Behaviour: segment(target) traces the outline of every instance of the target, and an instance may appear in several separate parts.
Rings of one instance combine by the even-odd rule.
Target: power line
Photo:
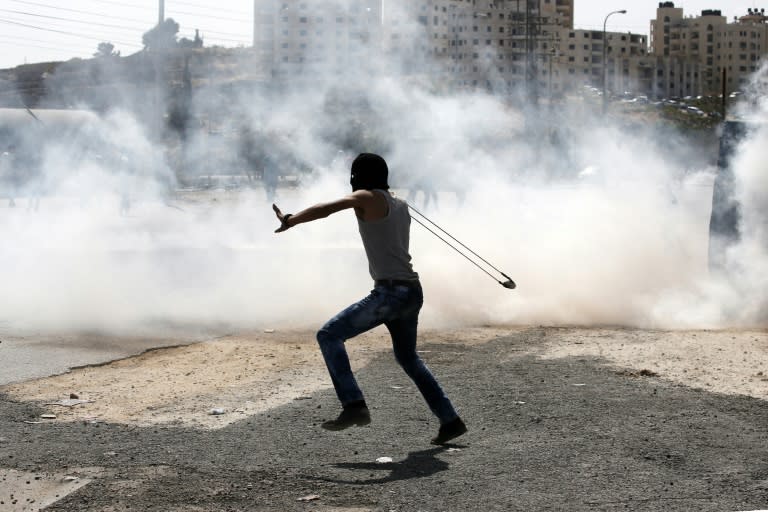
[[[5,19],[0,19],[0,23],[4,23],[9,24],[50,32],[58,33],[68,35],[73,37],[77,37],[104,42],[104,38],[98,38],[80,34],[64,31],[53,29],[49,29],[9,20]],[[120,44],[142,48],[142,45],[120,41],[114,41]]]
[[[12,36],[4,34],[0,34],[0,43],[5,42],[10,43],[14,43],[20,41],[27,41],[33,43],[46,43],[47,41],[42,40],[34,38],[29,38],[21,36]],[[71,50],[92,51],[94,50],[91,47],[81,46],[70,46],[57,44],[57,48],[67,48]]]
[[[198,4],[176,0],[172,0],[176,4],[187,5],[187,6],[203,8],[208,9],[212,9],[211,7],[199,4]],[[220,11],[230,12],[236,14],[240,14],[246,16],[251,16],[250,12],[241,11],[223,8],[215,8],[215,10]]]
[[[56,10],[107,18],[112,19],[118,19],[124,21],[130,21],[145,24],[146,21],[106,15],[89,11],[84,11],[75,9],[71,9],[23,0],[9,0],[11,1],[24,4],[44,7]],[[146,32],[147,28],[135,28],[131,27],[93,22],[87,22],[52,16],[0,9],[9,12],[17,12],[32,16],[43,17],[79,23],[85,23],[130,30],[141,30]],[[201,30],[205,30],[206,33],[215,34],[240,38],[250,39],[250,35],[209,30],[199,27],[195,27]],[[241,20],[233,20],[230,18],[218,18],[221,19],[228,19],[234,21],[243,21]],[[229,40],[239,42],[241,39],[229,39]],[[224,38],[218,38],[224,40],[228,40],[225,36]],[[128,4],[118,3],[124,5],[128,6]],[[111,3],[117,3],[119,2],[108,2]],[[181,13],[184,14],[192,14],[190,13]]]
[[[251,36],[246,34],[239,34],[223,32],[216,31],[203,28],[199,27],[194,27],[201,32],[205,32],[207,34],[217,34],[227,36],[231,36],[241,38],[245,38],[246,40],[250,40]]]
[[[214,19],[242,23],[251,24],[251,20],[249,19],[244,20],[240,19],[217,16],[207,15],[198,13],[183,11],[172,11],[178,14],[183,14],[195,16],[203,16],[210,19]],[[166,12],[171,10],[166,7]]]
[[[93,49],[88,50],[86,49],[78,49],[78,50],[70,48],[66,49],[60,46],[56,47],[40,45],[29,43],[22,43],[10,41],[0,41],[0,46],[9,45],[22,48],[35,48],[55,51],[64,54],[64,53],[69,54],[73,52],[84,54],[89,54],[89,56],[93,53]]]
[[[236,39],[217,37],[208,37],[203,29],[198,29],[205,41],[225,41],[243,44],[248,45],[250,41],[240,39]],[[179,34],[183,37],[189,37],[183,35]],[[193,34],[190,38],[194,38]]]
[[[123,30],[147,30],[143,28],[132,27],[101,23],[90,21],[82,21],[69,18],[65,18],[54,16],[45,15],[20,11],[4,9],[0,9],[0,11],[10,13],[34,17],[38,17],[57,20],[90,25],[96,25],[111,28],[115,28]]]
[[[61,7],[53,5],[23,0],[7,0],[12,2],[35,6],[48,8],[61,11],[71,12],[112,19],[116,19],[124,21],[128,21],[140,23],[147,23],[147,20],[128,19],[121,16],[112,16],[99,13],[95,13],[91,11],[86,11]]]
[[[97,27],[87,31],[82,30],[76,27],[73,27],[66,22],[61,22],[53,21],[51,22],[45,22],[45,26],[29,25],[32,27],[36,27],[42,30],[49,30],[72,31],[78,34],[107,40],[117,37],[118,39],[123,38],[127,41],[131,41],[138,42],[141,38],[141,31],[135,30],[128,32],[121,33],[111,29],[101,29]],[[12,22],[26,26],[30,21],[24,18],[20,19],[7,14],[4,18],[7,21]]]
[[[245,16],[249,16],[252,14],[242,11],[234,10],[230,9],[215,7],[215,8],[208,6],[188,2],[184,2],[176,0],[172,0],[174,4],[186,5],[192,7],[196,7],[214,11],[219,12],[229,12],[235,14],[240,14]],[[136,7],[143,8],[146,6],[129,3],[121,2],[110,0],[91,0],[93,1],[101,3],[116,5],[128,7]]]

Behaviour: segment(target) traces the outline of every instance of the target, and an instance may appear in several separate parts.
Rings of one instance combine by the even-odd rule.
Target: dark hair
[[[368,190],[377,189],[389,189],[387,180],[388,176],[388,167],[385,160],[381,156],[370,153],[362,153],[356,157],[351,166],[351,176],[350,181],[353,191],[364,189]]]

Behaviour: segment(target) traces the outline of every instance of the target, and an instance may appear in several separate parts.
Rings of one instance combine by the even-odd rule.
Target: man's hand
[[[281,224],[279,228],[275,230],[275,233],[279,233],[285,231],[291,227],[287,223],[287,218],[291,216],[288,214],[284,215],[278,207],[273,203],[272,208]]]

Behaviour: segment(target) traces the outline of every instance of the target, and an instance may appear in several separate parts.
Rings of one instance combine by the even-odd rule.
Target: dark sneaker
[[[462,435],[467,432],[467,428],[463,421],[459,418],[456,419],[441,426],[437,436],[431,440],[431,444],[439,445],[444,444],[453,439]]]
[[[362,426],[370,424],[371,420],[369,410],[366,406],[361,407],[345,408],[336,419],[327,421],[321,424],[321,427],[327,430],[334,431],[338,431],[346,429],[353,426]]]

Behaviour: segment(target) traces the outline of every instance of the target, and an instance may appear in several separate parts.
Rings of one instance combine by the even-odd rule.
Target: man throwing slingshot
[[[437,436],[432,439],[432,444],[443,444],[465,433],[467,429],[440,385],[416,351],[418,316],[423,303],[423,294],[418,275],[412,268],[409,250],[410,216],[407,204],[389,192],[387,164],[383,158],[375,154],[363,153],[354,160],[351,167],[352,194],[333,201],[314,205],[294,214],[283,214],[275,204],[273,208],[281,224],[275,233],[280,233],[299,224],[321,219],[342,210],[353,208],[368,261],[370,274],[374,281],[374,287],[368,296],[346,308],[326,323],[317,333],[317,339],[342,409],[337,418],[323,423],[322,428],[334,431],[370,424],[371,418],[366,402],[352,372],[345,344],[346,340],[383,324],[390,331],[396,360],[416,385],[433,413],[441,421]]]

